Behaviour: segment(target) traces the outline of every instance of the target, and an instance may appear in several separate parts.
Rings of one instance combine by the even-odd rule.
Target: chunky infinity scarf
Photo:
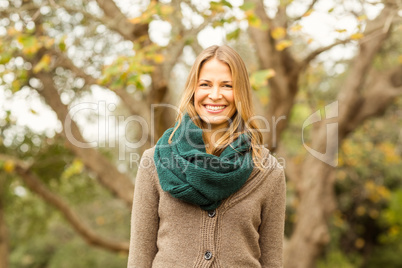
[[[168,192],[174,197],[187,202],[198,205],[204,210],[212,210],[218,207],[222,201],[240,189],[247,180],[253,169],[253,163],[250,148],[250,139],[248,135],[242,134],[228,146],[224,150],[219,157],[211,154],[206,153],[205,146],[202,136],[203,130],[195,125],[188,114],[185,114],[179,127],[172,137],[172,144],[167,143],[174,128],[168,129],[159,140],[156,145],[154,157],[156,167],[161,187],[164,191]]]

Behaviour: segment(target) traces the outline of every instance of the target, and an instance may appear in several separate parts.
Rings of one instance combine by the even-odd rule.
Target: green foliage
[[[388,228],[388,231],[380,236],[380,241],[383,243],[395,243],[402,240],[402,189],[397,189],[392,195],[389,204],[389,206],[385,209],[383,214],[381,214],[381,218],[382,224]]]
[[[260,70],[252,73],[250,78],[250,82],[253,89],[256,90],[267,90],[268,83],[268,79],[269,79],[275,76],[275,71],[272,69],[267,69],[263,70]]]
[[[367,261],[367,265],[364,267],[371,268],[383,267],[392,268],[398,268],[402,267],[402,254],[401,256],[402,248],[402,240],[398,240],[392,243],[383,245],[374,249],[372,253],[369,257]]]
[[[48,268],[64,268],[87,267],[103,267],[118,268],[127,266],[127,255],[123,253],[116,254],[111,252],[107,252],[103,250],[91,247],[89,247],[80,240],[75,239],[71,241],[60,246],[52,257],[49,261]],[[71,256],[76,256],[72,259]]]
[[[367,122],[343,143],[339,157],[340,168],[338,168],[336,190],[339,210],[338,217],[341,223],[337,228],[342,228],[342,234],[339,240],[342,245],[342,251],[348,254],[353,253],[364,253],[366,257],[365,263],[377,263],[382,262],[383,267],[398,267],[402,259],[390,252],[385,255],[392,255],[387,262],[377,252],[385,253],[385,249],[389,249],[393,246],[397,246],[402,237],[399,230],[402,226],[401,216],[401,190],[402,185],[401,174],[402,158],[393,144],[397,142],[399,134],[395,127],[402,122],[393,116],[392,110],[401,106],[397,104],[386,115],[387,120],[375,120]]]
[[[317,263],[317,268],[352,268],[359,267],[362,262],[361,258],[360,258],[356,255],[355,254],[353,258],[346,256],[343,252],[338,249],[334,251],[331,251],[324,259],[320,259]]]
[[[164,58],[163,54],[159,52],[160,48],[155,45],[153,46],[149,46],[142,48],[138,48],[135,55],[130,57],[125,56],[121,56],[116,59],[113,63],[103,68],[102,76],[99,80],[99,83],[112,89],[122,88],[131,85],[140,90],[144,89],[143,83],[141,79],[141,75],[150,74],[154,69],[154,62],[159,64],[163,62]],[[143,64],[145,59],[149,64]]]
[[[243,5],[240,6],[240,10],[241,9],[244,11],[249,11],[254,10],[255,6],[255,3],[247,1],[246,0],[243,4]]]

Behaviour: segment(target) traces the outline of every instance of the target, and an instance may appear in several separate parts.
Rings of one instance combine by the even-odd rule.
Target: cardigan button
[[[212,253],[210,251],[206,251],[205,255],[204,253],[204,257],[206,260],[210,260],[212,257]]]
[[[214,210],[210,211],[208,211],[208,215],[211,219],[212,218],[216,215],[216,211]]]

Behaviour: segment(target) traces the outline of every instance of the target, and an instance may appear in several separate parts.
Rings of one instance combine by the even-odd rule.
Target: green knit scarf
[[[159,140],[156,145],[154,157],[156,167],[161,187],[164,191],[168,192],[174,197],[187,202],[198,205],[204,210],[213,210],[219,206],[222,201],[240,189],[249,177],[252,171],[254,166],[251,153],[250,139],[248,135],[242,134],[228,146],[224,150],[219,157],[205,152],[205,145],[202,136],[203,130],[196,126],[188,114],[185,114],[179,127],[173,136],[171,145],[167,142],[174,128],[168,129]]]

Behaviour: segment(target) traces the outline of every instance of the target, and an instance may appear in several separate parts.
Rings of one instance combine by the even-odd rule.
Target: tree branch
[[[198,40],[193,40],[195,41],[190,44],[190,45],[193,50],[195,54],[195,55],[199,55],[203,50],[203,47],[199,44]]]
[[[127,18],[116,5],[113,0],[96,0],[99,6],[103,11],[107,18],[111,21],[110,28],[111,29],[121,34],[125,39],[133,41],[137,41],[141,37],[146,36],[147,41],[149,37],[148,34],[148,30],[149,24],[134,24],[130,22]]]
[[[44,73],[40,72],[35,75],[43,83],[43,89],[37,90],[39,94],[43,96],[48,105],[53,109],[64,126],[64,130],[62,134],[66,139],[66,146],[72,150],[77,156],[81,158],[86,167],[94,172],[101,183],[107,188],[130,206],[132,205],[132,198],[134,190],[134,187],[128,176],[119,172],[115,166],[98,151],[92,147],[88,146],[88,142],[83,138],[79,129],[75,122],[71,118],[67,106],[62,103],[58,92],[54,84],[53,79],[50,73]]]
[[[332,44],[329,45],[324,47],[319,48],[309,54],[305,59],[301,61],[300,66],[300,67],[302,70],[306,68],[307,68],[308,64],[320,54],[324,52],[329,50],[334,47],[341,44],[345,44],[351,41],[350,39],[346,39],[344,40],[338,40]]]
[[[353,118],[346,124],[345,129],[346,134],[349,133],[364,121],[369,118],[379,116],[383,114],[386,110],[386,109],[397,97],[402,95],[402,64],[390,70],[385,72],[381,74],[375,76],[371,78],[372,83],[365,93],[361,98],[359,111],[354,118]]]
[[[111,251],[120,252],[128,252],[129,246],[129,242],[117,242],[102,237],[98,235],[87,226],[69,206],[69,205],[45,186],[31,171],[28,164],[14,158],[12,161],[16,164],[15,171],[22,179],[30,190],[40,196],[46,203],[50,204],[61,212],[64,217],[71,225],[74,229],[88,244],[100,247]],[[0,160],[10,160],[9,156],[0,155]]]
[[[313,0],[312,2],[304,13],[300,16],[293,18],[291,18],[291,21],[296,21],[302,19],[305,15],[306,17],[306,14],[312,10],[317,2],[319,1],[317,0]]]
[[[181,55],[186,44],[188,39],[193,38],[197,39],[196,38],[200,31],[201,31],[213,21],[215,19],[212,17],[208,19],[204,18],[204,22],[197,27],[188,30],[184,30],[184,26],[181,24],[182,29],[183,27],[183,35],[179,43],[177,42],[173,45],[168,46],[168,49],[166,54],[169,55],[168,59],[165,63],[165,64],[164,68],[170,72],[173,68],[178,59]],[[198,44],[198,40],[194,40],[193,43],[195,42]]]
[[[113,21],[109,20],[108,18],[102,17],[97,16],[83,9],[74,8],[74,7],[67,5],[64,3],[56,3],[52,1],[50,1],[51,6],[56,9],[61,8],[68,12],[73,13],[80,13],[85,16],[85,17],[97,22],[101,23],[108,27],[108,28],[113,30],[114,26]]]
[[[338,96],[339,102],[339,131],[341,136],[347,135],[351,131],[350,126],[350,122],[355,120],[361,111],[361,106],[363,101],[361,91],[365,84],[365,81],[373,59],[378,52],[389,35],[390,31],[390,25],[387,26],[388,21],[394,16],[395,10],[394,6],[390,5],[386,5],[380,14],[377,18],[367,23],[366,32],[372,33],[376,32],[376,38],[372,38],[362,39],[359,43],[359,52],[352,64],[351,69],[343,87]]]
[[[146,118],[147,122],[149,122],[150,117],[148,105],[144,102],[138,101],[134,99],[132,95],[127,92],[124,88],[118,88],[114,90],[114,91],[120,98],[132,115],[140,115]],[[77,77],[81,77],[85,80],[85,84],[90,85],[97,85],[97,80],[92,76],[85,73],[85,71],[75,65],[72,60],[63,53],[58,51],[54,50],[50,52],[56,57],[55,67],[56,66],[71,70]]]
[[[384,25],[378,25],[377,28],[373,29],[371,27],[370,31],[366,30],[365,32],[365,36],[360,40],[360,44],[362,44],[371,40],[372,39],[381,38],[381,35],[388,32],[390,27],[393,20],[393,16],[389,16]],[[324,52],[329,50],[334,47],[341,44],[345,44],[350,42],[353,41],[350,38],[342,40],[338,40],[332,44],[329,45],[324,47],[319,48],[309,54],[305,59],[301,61],[300,66],[301,70],[307,68],[308,64],[320,54]]]
[[[300,71],[299,64],[294,59],[287,49],[280,51],[276,50],[276,42],[271,35],[271,30],[277,26],[284,27],[286,24],[286,17],[283,9],[278,11],[277,16],[272,20],[267,16],[262,0],[255,0],[256,5],[255,10],[256,15],[260,18],[262,22],[269,25],[268,29],[255,28],[250,26],[248,30],[257,52],[257,55],[260,62],[260,69],[269,69],[271,68],[275,70],[275,76],[268,80],[270,91],[270,102],[265,109],[267,118],[274,118],[278,123],[275,122],[275,131],[267,133],[263,140],[272,141],[272,144],[268,144],[270,150],[273,151],[276,149],[277,141],[287,125],[287,121],[290,111],[293,106],[293,102],[298,90],[298,82]]]

